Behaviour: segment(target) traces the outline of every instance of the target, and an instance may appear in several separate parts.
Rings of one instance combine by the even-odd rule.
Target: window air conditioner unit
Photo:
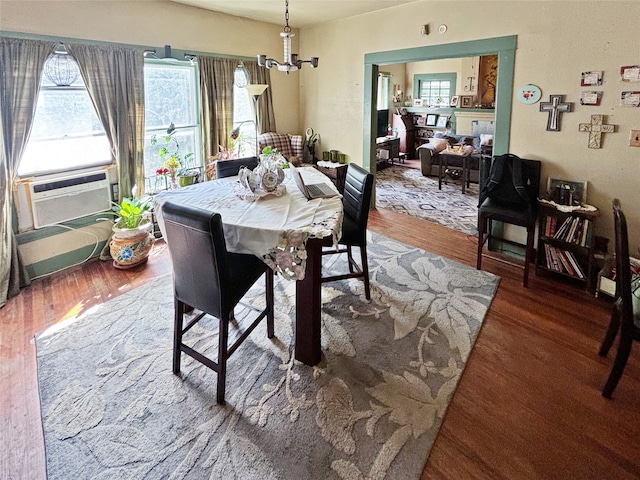
[[[111,205],[110,187],[106,170],[51,180],[35,181],[30,184],[31,205],[35,229],[109,210]]]

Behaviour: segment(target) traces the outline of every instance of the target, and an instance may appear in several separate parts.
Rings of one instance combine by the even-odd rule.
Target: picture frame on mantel
[[[472,108],[473,106],[473,101],[474,97],[471,95],[462,95],[464,96],[460,96],[460,107],[463,108]]]

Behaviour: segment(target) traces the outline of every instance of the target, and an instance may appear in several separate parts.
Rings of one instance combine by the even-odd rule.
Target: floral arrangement
[[[180,146],[175,136],[176,130],[175,126],[172,122],[166,131],[166,135],[160,137],[153,135],[151,139],[151,145],[156,146],[160,140],[164,145],[157,151],[163,163],[156,171],[156,175],[161,176],[169,176],[173,184],[184,162],[185,163],[194,156],[194,153],[188,153],[182,156],[180,152]]]
[[[272,162],[276,165],[284,169],[289,168],[289,163],[285,156],[275,148],[270,146],[265,146],[261,152],[261,160],[264,159],[268,160]]]

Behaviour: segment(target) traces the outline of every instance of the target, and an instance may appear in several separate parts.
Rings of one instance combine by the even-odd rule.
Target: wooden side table
[[[348,165],[332,162],[323,161],[319,161],[314,167],[331,179],[334,184],[340,193],[343,194],[345,184]]]
[[[463,153],[449,152],[445,150],[438,154],[439,164],[439,189],[441,189],[442,183],[448,169],[455,171],[460,172],[460,178],[462,185],[461,191],[464,195],[469,182],[468,161],[470,154],[469,150]]]

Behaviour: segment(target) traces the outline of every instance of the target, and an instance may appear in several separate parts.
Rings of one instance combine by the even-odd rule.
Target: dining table
[[[325,183],[335,190],[337,196],[307,200],[285,168],[283,183],[273,192],[252,192],[240,183],[238,176],[217,179],[158,193],[154,197],[154,212],[161,232],[166,239],[162,214],[162,205],[168,201],[197,207],[221,214],[226,244],[228,252],[254,255],[261,259],[286,281],[296,281],[295,334],[295,359],[308,365],[315,365],[321,361],[321,285],[322,249],[328,236],[332,239],[330,243],[336,245],[341,235],[343,212],[341,196],[329,178],[312,167],[298,167],[305,184]]]

